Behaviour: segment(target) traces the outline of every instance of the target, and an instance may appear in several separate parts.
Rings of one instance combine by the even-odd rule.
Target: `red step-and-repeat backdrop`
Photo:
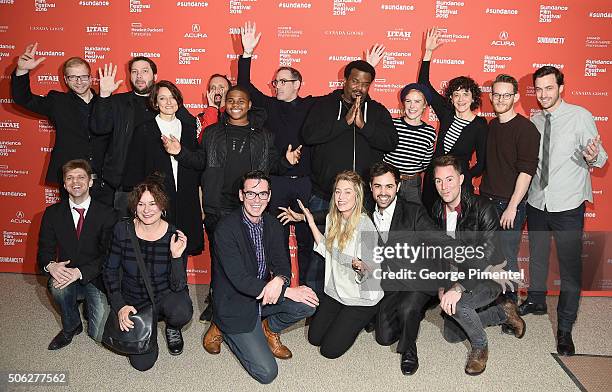
[[[236,80],[237,57],[241,52],[239,27],[247,21],[255,21],[262,36],[253,64],[253,80],[264,91],[270,91],[269,82],[280,64],[301,69],[305,79],[301,94],[321,95],[341,86],[343,65],[364,56],[364,50],[376,42],[386,45],[386,56],[377,69],[377,77],[369,93],[388,107],[394,117],[400,114],[398,92],[406,84],[415,80],[422,51],[423,35],[428,27],[437,26],[443,29],[445,44],[436,52],[432,67],[432,83],[441,90],[450,78],[466,73],[480,82],[486,95],[480,114],[489,119],[495,117],[488,98],[491,82],[498,73],[508,73],[519,79],[521,98],[517,110],[528,116],[538,109],[530,74],[545,63],[557,66],[566,74],[565,100],[586,107],[593,114],[604,144],[612,152],[609,119],[612,115],[612,4],[607,0],[545,0],[512,2],[495,0],[448,1],[444,0],[228,0],[192,1],[149,0],[0,0],[0,228],[3,238],[0,260],[0,271],[35,273],[36,245],[40,221],[45,207],[58,201],[58,191],[43,181],[55,131],[47,121],[17,108],[10,96],[9,77],[16,64],[16,59],[30,43],[38,42],[38,55],[48,57],[32,74],[32,91],[44,95],[51,89],[66,90],[60,70],[62,62],[70,56],[81,56],[91,63],[93,71],[110,62],[120,65],[118,79],[128,80],[126,65],[131,56],[150,56],[159,66],[159,78],[174,81],[184,94],[187,108],[195,115],[204,107],[206,82],[211,73],[224,73]],[[606,232],[612,228],[612,204],[603,201],[607,191],[612,191],[612,177],[606,176],[607,168],[593,172],[594,203],[587,206],[584,258],[586,276],[585,287],[594,290],[612,290],[612,248],[606,245]],[[190,261],[189,276],[191,282],[208,283],[209,257],[205,254]],[[521,262],[528,262],[528,253],[523,248]],[[431,111],[428,116],[430,123],[437,120]],[[560,282],[551,277],[553,286]]]

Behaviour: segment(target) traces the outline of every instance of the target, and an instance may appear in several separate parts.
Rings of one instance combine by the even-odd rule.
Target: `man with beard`
[[[585,201],[593,202],[590,174],[590,168],[603,167],[608,157],[604,150],[592,114],[582,107],[566,103],[560,96],[564,88],[564,75],[555,67],[543,66],[532,75],[537,99],[543,110],[530,118],[541,134],[542,139],[537,170],[529,189],[527,209],[530,255],[529,271],[530,281],[528,296],[519,308],[521,314],[547,314],[546,295],[551,232],[555,239],[559,264],[561,286],[557,310],[557,350],[560,355],[575,355],[575,348],[571,333],[578,312],[582,277],[582,238],[584,223]]]
[[[123,80],[115,81],[117,66],[112,64],[105,64],[103,69],[99,68],[100,86],[100,98],[96,103],[93,110],[92,133],[100,135],[112,135],[112,140],[104,158],[103,173],[104,181],[115,189],[114,206],[122,216],[127,216],[127,195],[130,190],[128,184],[124,184],[124,170],[129,151],[134,129],[146,121],[154,119],[157,113],[148,109],[146,102],[150,92],[157,78],[157,65],[150,59],[143,56],[138,56],[131,59],[128,64],[130,75],[131,92],[110,95],[122,84]],[[182,106],[176,114],[177,118],[186,122],[194,121],[192,115]]]
[[[69,89],[68,93],[51,90],[45,97],[33,94],[30,88],[30,71],[36,68],[44,61],[45,57],[36,58],[38,42],[28,46],[25,51],[17,60],[17,66],[11,77],[11,94],[16,104],[28,110],[47,117],[56,130],[55,144],[52,150],[46,177],[46,182],[57,185],[63,184],[62,165],[73,159],[85,159],[93,168],[92,176],[94,183],[91,192],[93,198],[108,205],[112,206],[112,193],[104,192],[105,188],[100,177],[103,156],[108,142],[108,137],[92,137],[89,128],[89,120],[92,108],[98,97],[91,88],[90,66],[84,59],[77,57],[68,58],[63,66],[64,81]],[[60,186],[60,195],[63,200],[69,198],[65,188]]]
[[[493,83],[490,98],[497,117],[490,121],[487,142],[487,158],[485,170],[480,188],[480,194],[493,202],[500,217],[500,238],[502,250],[507,263],[508,271],[518,271],[517,255],[519,250],[522,227],[526,219],[526,196],[529,185],[537,167],[540,136],[535,125],[513,109],[519,98],[518,83],[514,77],[500,73]],[[517,297],[515,292],[508,292],[506,296],[516,302]],[[508,333],[512,331],[503,331]]]
[[[317,99],[305,121],[302,131],[302,137],[305,144],[311,147],[311,164],[312,196],[309,204],[311,212],[327,211],[336,174],[344,170],[355,170],[364,180],[369,181],[369,169],[374,163],[382,160],[385,152],[393,151],[398,146],[398,135],[388,111],[383,105],[368,96],[369,89],[375,77],[375,68],[364,60],[356,60],[349,63],[344,70],[344,87]],[[366,197],[367,202],[371,202],[371,198]]]

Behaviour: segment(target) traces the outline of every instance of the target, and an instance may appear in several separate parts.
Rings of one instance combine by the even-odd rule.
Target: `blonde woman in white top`
[[[314,237],[316,251],[325,257],[325,277],[324,294],[320,296],[319,306],[309,326],[308,338],[310,343],[320,347],[321,354],[328,358],[336,358],[341,356],[351,347],[358,335],[377,311],[379,302],[383,296],[383,292],[371,273],[375,267],[373,260],[373,250],[377,243],[377,234],[375,226],[363,208],[364,191],[362,178],[354,171],[344,171],[336,175],[333,198],[326,220],[325,235],[319,231],[309,210],[298,200],[303,215],[286,208],[280,216],[283,223],[303,219],[307,221]]]

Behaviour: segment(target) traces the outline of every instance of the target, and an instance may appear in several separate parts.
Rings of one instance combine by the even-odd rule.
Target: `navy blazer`
[[[80,236],[77,240],[75,225],[68,200],[62,201],[46,208],[42,220],[39,234],[37,259],[41,272],[50,261],[60,262],[70,260],[68,268],[78,267],[84,279],[76,281],[84,285],[92,282],[99,289],[104,291],[104,286],[101,277],[101,270],[107,256],[112,236],[113,227],[117,219],[116,212],[111,208],[92,199],[86,215]]]
[[[260,301],[256,299],[272,276],[279,276],[290,277],[291,268],[282,227],[278,220],[268,213],[264,213],[263,218],[264,225],[263,234],[266,268],[265,279],[257,278],[258,266],[254,248],[243,220],[242,207],[223,218],[218,224],[214,234],[216,258],[214,258],[212,286],[213,292],[213,320],[223,332],[233,334],[251,332],[260,318],[258,308]],[[278,301],[284,300],[285,286]]]

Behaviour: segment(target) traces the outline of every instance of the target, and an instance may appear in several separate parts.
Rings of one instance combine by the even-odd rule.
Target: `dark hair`
[[[248,180],[262,180],[267,182],[268,184],[268,189],[271,190],[271,178],[261,170],[254,170],[247,172],[241,179],[240,183],[240,187],[239,189],[243,191],[244,190],[245,182]]]
[[[363,60],[356,60],[351,62],[345,67],[344,72],[344,78],[347,80],[353,68],[363,72],[369,73],[372,77],[372,81],[374,81],[376,72],[373,66],[367,62]]]
[[[147,100],[147,103],[150,109],[154,111],[159,112],[159,108],[157,104],[157,98],[159,94],[159,90],[163,87],[166,87],[171,93],[177,102],[179,108],[183,105],[183,99],[182,95],[180,91],[172,82],[166,80],[162,80],[154,84]]]
[[[251,100],[250,94],[248,90],[244,87],[239,85],[234,85],[229,88],[227,92],[227,94],[228,96],[230,92],[235,91],[239,91],[245,93],[249,101]]]
[[[85,60],[79,57],[72,57],[70,58],[64,62],[63,67],[63,74],[66,75],[66,72],[67,68],[76,66],[81,65],[83,65],[87,67],[88,71],[88,73],[91,73],[91,68],[88,62]]]
[[[228,76],[216,73],[214,74],[212,74],[209,79],[207,85],[207,89],[210,84],[213,78],[217,78],[216,77],[224,79],[227,83],[228,85],[228,89],[232,87],[232,83],[231,82],[227,77]]]
[[[132,214],[136,215],[137,206],[142,196],[146,191],[150,192],[160,210],[164,211],[168,209],[169,201],[163,183],[165,176],[163,173],[155,172],[147,177],[145,181],[135,186],[129,194],[128,197],[128,207]]]
[[[535,86],[535,79],[543,77],[554,73],[556,79],[557,85],[560,86],[564,84],[564,74],[557,68],[553,66],[543,66],[536,70],[533,75],[533,82]]]
[[[92,169],[90,165],[86,160],[82,159],[76,159],[66,162],[62,167],[62,178],[65,179],[67,172],[76,169],[83,169],[87,174],[89,179],[91,179]]]
[[[374,164],[370,169],[370,181],[372,181],[374,177],[378,177],[387,173],[391,173],[395,180],[396,184],[400,183],[401,179],[400,178],[400,170],[391,164],[386,162],[381,161]]]
[[[465,76],[460,76],[450,80],[444,94],[447,99],[452,102],[452,95],[454,91],[461,90],[466,90],[471,92],[472,94],[473,101],[470,106],[470,110],[474,110],[481,105],[481,90],[479,86],[472,78]]]
[[[495,79],[492,85],[492,87],[497,83],[507,83],[512,84],[513,88],[513,93],[518,93],[518,84],[517,80],[513,77],[509,75],[505,74],[499,74]]]
[[[158,74],[157,73],[157,66],[154,61],[149,58],[145,56],[136,56],[131,59],[128,63],[128,71],[131,72],[133,63],[137,62],[138,61],[145,61],[149,64],[154,75]]]
[[[462,174],[462,167],[460,162],[455,156],[451,155],[442,155],[432,160],[431,164],[434,171],[437,167],[441,167],[452,166],[460,174]]]
[[[292,67],[286,66],[282,66],[284,67],[279,67],[276,72],[277,75],[279,71],[286,70],[290,72],[291,73],[291,77],[298,80],[301,83],[303,79],[301,73],[296,69]]]

